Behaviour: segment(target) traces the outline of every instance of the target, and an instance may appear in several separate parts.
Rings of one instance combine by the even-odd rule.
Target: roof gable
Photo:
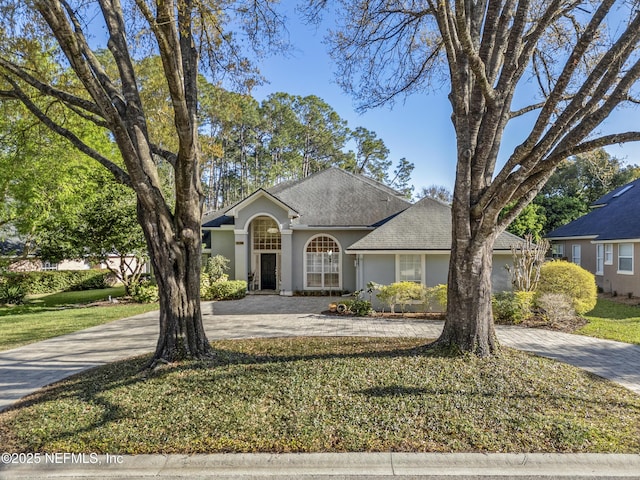
[[[351,246],[346,250],[355,251],[425,251],[432,250],[441,251],[450,250],[452,241],[451,232],[451,207],[437,200],[429,198],[424,198],[384,224]],[[510,250],[512,245],[522,240],[518,237],[506,232],[497,237],[493,250]]]
[[[412,205],[396,191],[374,180],[361,175],[353,174],[338,168],[332,167],[297,181],[278,185],[267,190],[273,195],[299,212],[300,216],[297,221],[298,225],[319,226],[370,226],[390,217]]]
[[[245,208],[254,202],[261,198],[266,198],[287,212],[289,218],[294,218],[299,216],[298,212],[287,204],[264,189],[260,188],[244,199],[234,205],[225,211],[224,214],[230,217],[238,217],[239,211]]]
[[[289,218],[295,219],[291,225],[322,227],[375,227],[412,205],[400,193],[381,183],[367,177],[351,173],[336,167],[332,167],[299,180],[282,183],[268,189],[259,189],[244,199],[225,210],[209,213],[203,219],[203,227],[216,227],[235,224],[234,219],[242,209],[261,198],[267,198],[288,212]]]

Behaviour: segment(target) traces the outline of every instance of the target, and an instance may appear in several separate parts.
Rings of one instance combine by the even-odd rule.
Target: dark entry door
[[[276,253],[262,253],[261,256],[261,284],[260,288],[263,290],[276,290]]]

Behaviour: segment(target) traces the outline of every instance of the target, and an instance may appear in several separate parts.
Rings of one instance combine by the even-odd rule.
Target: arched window
[[[336,240],[331,237],[324,235],[319,235],[311,239],[307,245],[305,253],[305,288],[312,289],[334,289],[339,290],[341,287],[341,251],[340,246]]]

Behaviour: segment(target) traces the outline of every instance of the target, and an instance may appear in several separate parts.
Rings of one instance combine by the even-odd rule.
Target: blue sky
[[[337,86],[334,79],[334,69],[323,42],[324,30],[302,24],[293,18],[289,26],[289,38],[294,47],[290,55],[269,57],[260,63],[260,70],[270,83],[253,89],[252,94],[260,101],[273,92],[284,92],[294,95],[316,95],[329,104],[353,128],[361,126],[375,132],[385,143],[390,150],[390,158],[395,163],[403,157],[415,164],[412,180],[417,192],[422,186],[443,185],[452,190],[455,176],[455,137],[450,118],[451,109],[447,98],[448,89],[401,99],[392,107],[381,107],[362,114],[356,113],[352,99]],[[631,118],[640,120],[640,114],[637,108],[624,110],[611,118],[603,132],[634,130],[640,121],[630,122]],[[640,164],[640,142],[607,148],[609,153],[631,164]],[[526,132],[528,119],[520,119],[507,130],[503,144],[507,147],[516,145],[520,132]]]

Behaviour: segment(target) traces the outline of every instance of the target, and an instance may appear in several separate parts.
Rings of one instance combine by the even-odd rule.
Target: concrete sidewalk
[[[231,302],[203,302],[203,319],[209,340],[224,339],[295,336],[374,336],[436,338],[442,330],[442,321],[408,319],[333,317],[319,314],[328,307],[329,299],[321,297],[250,296],[242,300]],[[21,398],[48,384],[58,381],[72,374],[100,365],[153,351],[157,341],[158,330],[157,311],[144,314],[98,326],[0,353],[0,410],[5,409]],[[497,334],[502,344],[574,365],[622,385],[640,395],[640,346],[539,329],[497,326]]]
[[[386,452],[379,453],[309,454],[246,454],[186,455],[90,456],[73,458],[40,456],[37,464],[0,464],[0,479],[68,478],[81,479],[111,479],[115,478],[138,479],[159,478],[163,479],[208,478],[219,480],[298,479],[308,480],[321,479],[446,479],[557,479],[608,479],[617,478],[640,479],[640,455],[600,454],[482,454],[399,453]]]

